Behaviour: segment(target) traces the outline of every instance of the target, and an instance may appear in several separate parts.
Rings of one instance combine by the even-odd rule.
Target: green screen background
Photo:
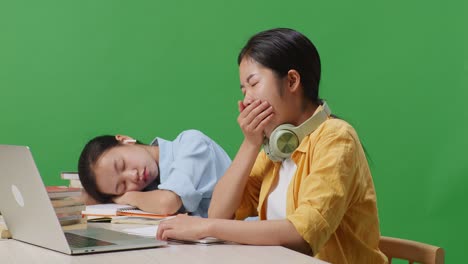
[[[233,158],[242,139],[242,134],[237,124],[237,100],[241,99],[236,58],[241,47],[253,33],[273,27],[292,27],[309,36],[317,46],[321,55],[323,67],[321,97],[327,99],[334,112],[355,126],[370,156],[373,175],[377,191],[382,234],[435,244],[445,248],[447,263],[460,263],[464,258],[462,246],[468,244],[466,195],[464,190],[468,180],[468,114],[466,103],[468,96],[467,9],[465,1],[247,1],[88,1],[53,0],[35,1],[0,1],[0,144],[30,145],[46,185],[63,184],[59,177],[61,171],[74,171],[81,148],[95,135],[123,133],[147,142],[157,136],[171,140],[184,129],[199,129],[217,141]]]

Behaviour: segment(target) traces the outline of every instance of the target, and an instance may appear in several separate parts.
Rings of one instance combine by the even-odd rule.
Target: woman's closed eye
[[[125,162],[123,159],[121,162],[120,170],[121,172],[125,171]]]
[[[121,160],[116,160],[114,163],[114,169],[117,174],[120,173],[122,173],[125,169],[125,162],[122,158]]]

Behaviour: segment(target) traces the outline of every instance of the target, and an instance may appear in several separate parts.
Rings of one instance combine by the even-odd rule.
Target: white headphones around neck
[[[269,139],[265,137],[263,145],[264,150],[271,161],[282,161],[290,157],[291,155],[301,142],[303,138],[311,133],[321,125],[331,115],[331,111],[325,101],[319,108],[316,113],[300,125],[296,127],[290,124],[283,124],[277,127],[271,134]]]

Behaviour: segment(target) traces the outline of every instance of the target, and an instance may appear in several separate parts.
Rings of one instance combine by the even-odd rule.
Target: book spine
[[[48,192],[48,194],[49,198],[54,199],[60,198],[73,197],[79,196],[81,195],[81,191],[79,192]]]
[[[61,177],[62,179],[71,180],[79,180],[79,174],[76,172],[61,172]]]
[[[54,209],[57,214],[60,213],[72,213],[77,212],[81,214],[81,211],[85,210],[86,206],[84,205],[79,205],[75,206],[71,206],[59,207],[54,208]]]

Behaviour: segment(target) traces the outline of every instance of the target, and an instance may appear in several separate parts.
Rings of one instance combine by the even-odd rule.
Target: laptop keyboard
[[[99,246],[116,245],[113,243],[109,242],[92,238],[78,235],[76,234],[65,232],[65,235],[68,242],[72,247],[80,248],[89,247]]]

